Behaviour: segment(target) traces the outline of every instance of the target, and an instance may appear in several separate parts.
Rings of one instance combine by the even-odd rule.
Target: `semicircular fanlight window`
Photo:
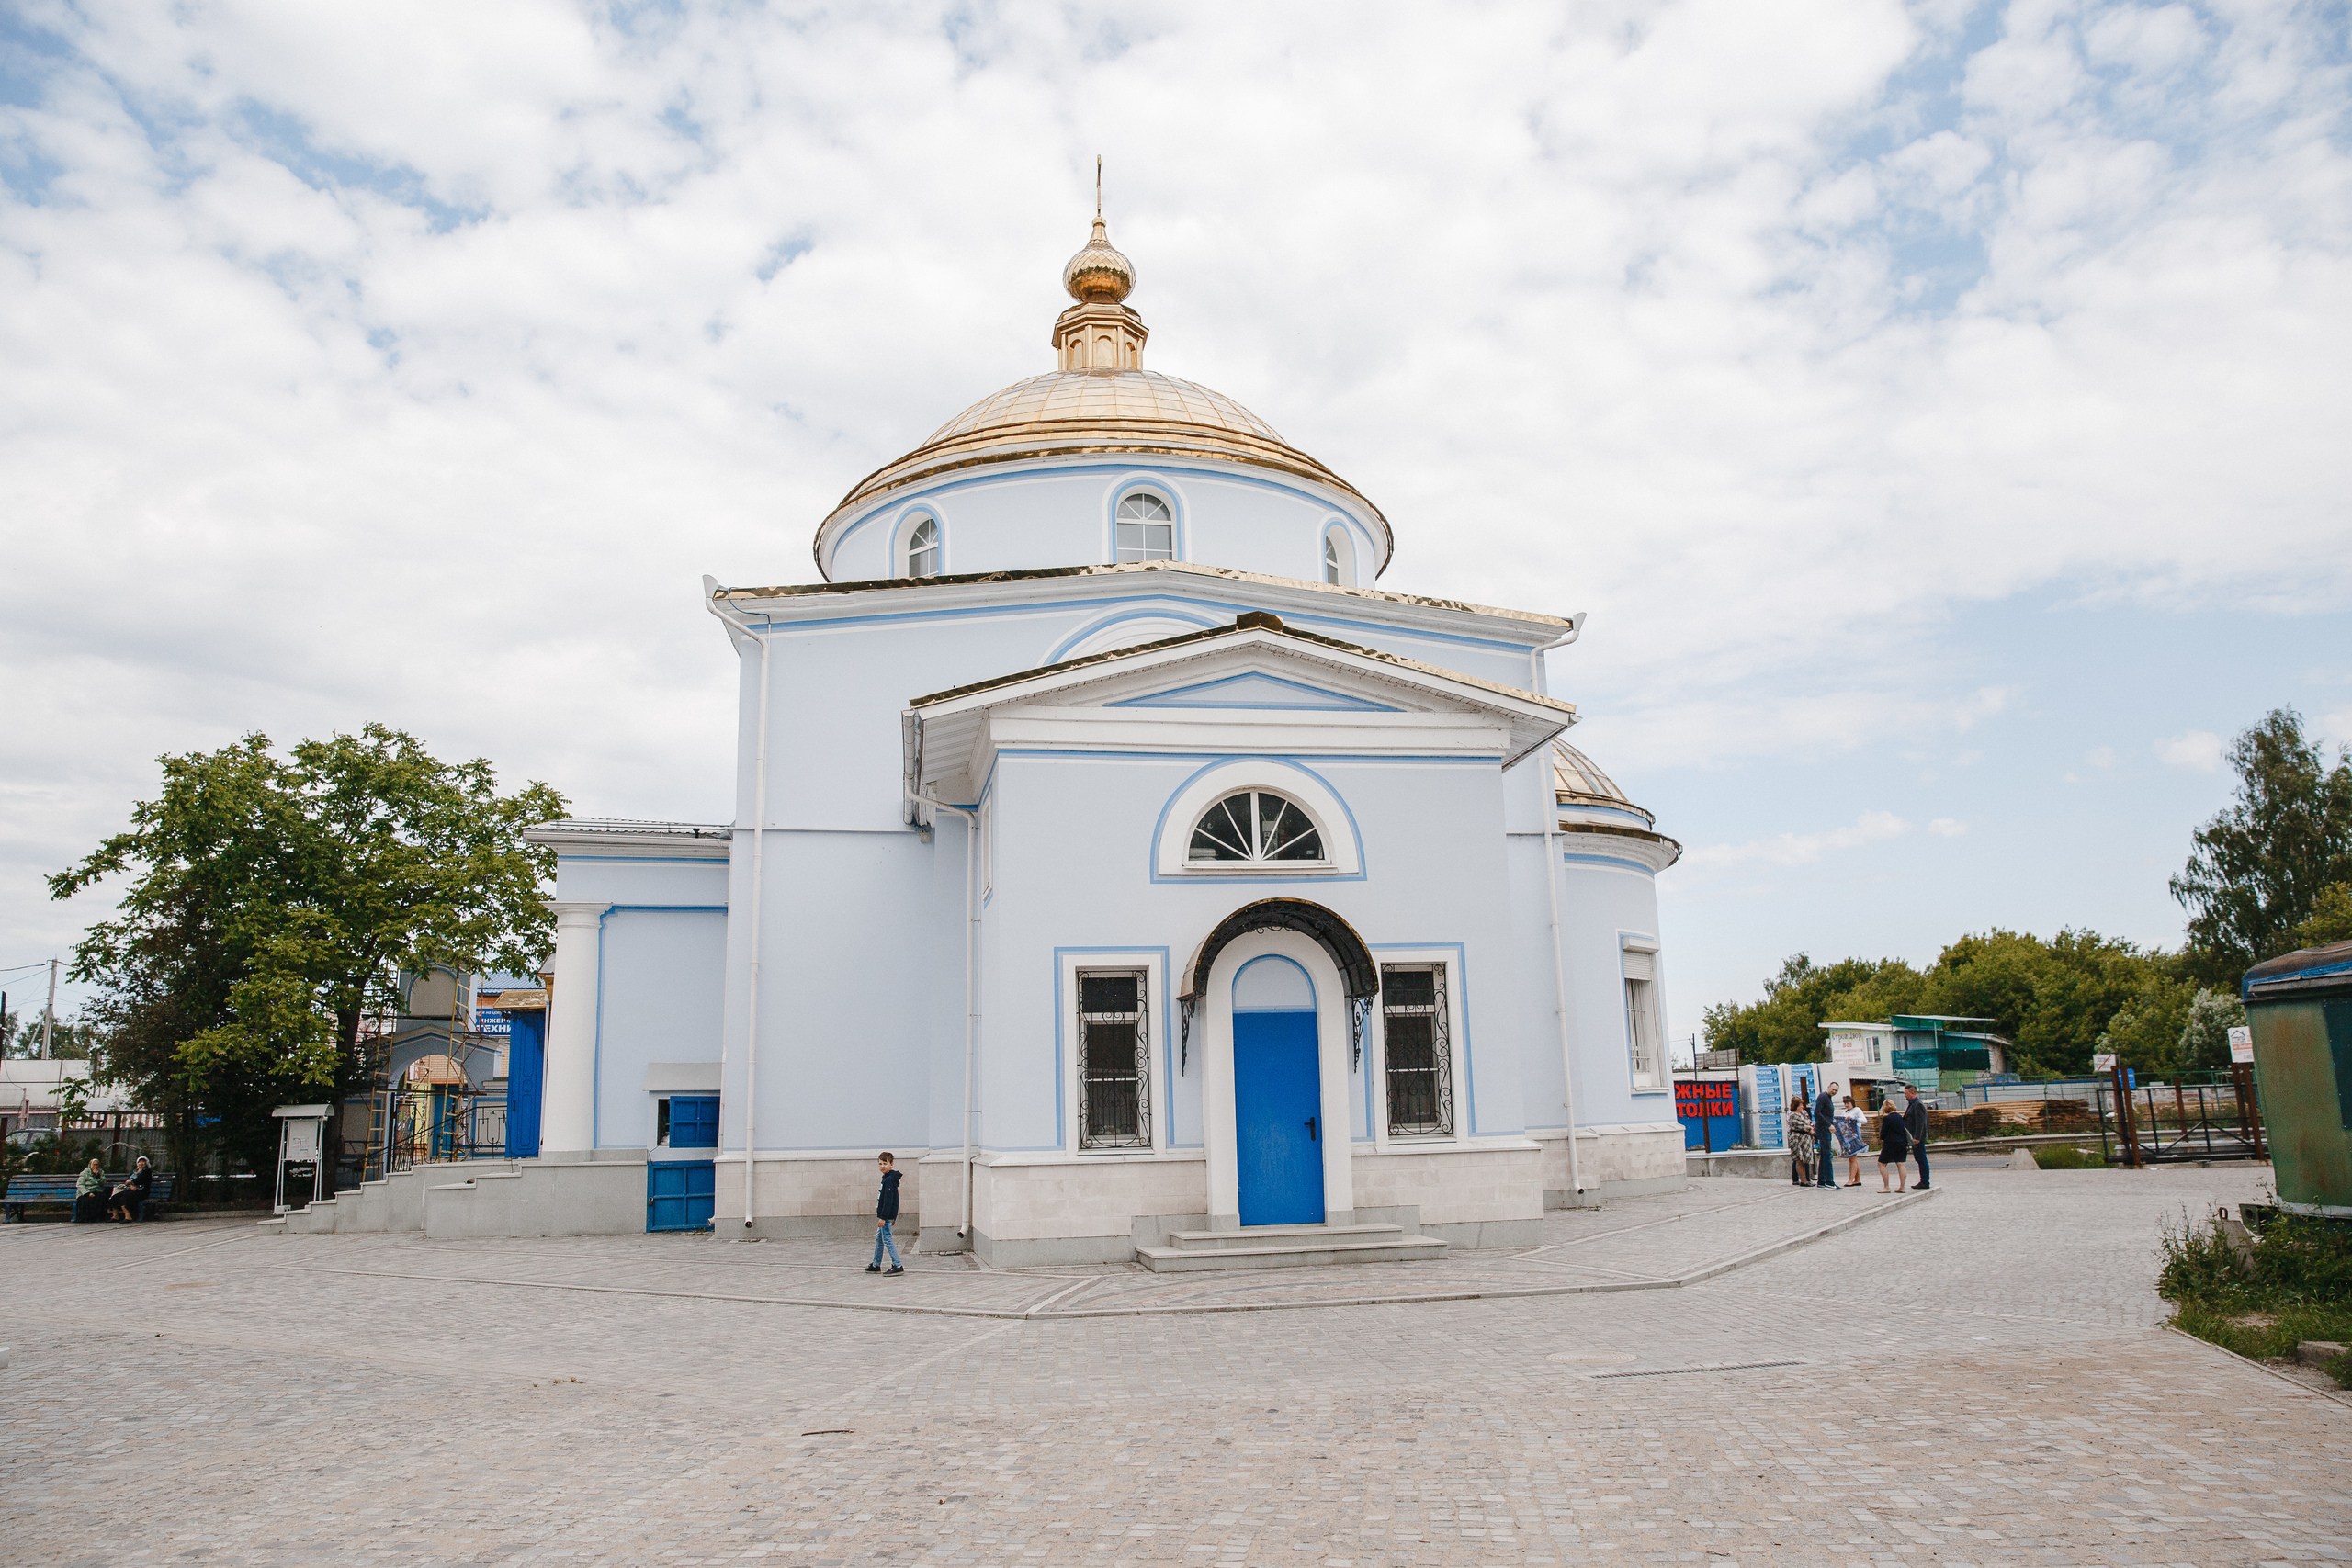
[[[1221,798],[1205,812],[1193,830],[1188,852],[1190,862],[1237,863],[1277,862],[1321,862],[1325,857],[1318,829],[1300,806],[1282,795],[1267,791],[1242,791]]]

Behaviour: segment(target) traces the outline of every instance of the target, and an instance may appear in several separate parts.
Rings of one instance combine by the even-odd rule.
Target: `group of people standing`
[[[1802,1096],[1791,1098],[1785,1116],[1793,1184],[1832,1190],[1839,1187],[1835,1162],[1842,1156],[1847,1165],[1846,1187],[1860,1187],[1860,1157],[1869,1145],[1864,1129],[1865,1116],[1849,1093],[1840,1097],[1825,1086],[1809,1105]],[[1878,1165],[1883,1192],[1908,1191],[1908,1163],[1916,1158],[1918,1173],[1916,1190],[1928,1190],[1928,1111],[1915,1086],[1905,1084],[1903,1101],[1886,1100],[1877,1119]]]

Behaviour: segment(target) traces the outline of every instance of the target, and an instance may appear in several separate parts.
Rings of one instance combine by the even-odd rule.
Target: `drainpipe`
[[[1555,1016],[1563,1063],[1568,1172],[1573,1198],[1579,1205],[1584,1190],[1577,1143],[1577,1127],[1569,1000],[1557,882],[1560,862],[1558,807],[1554,785],[1548,775],[1544,782],[1544,857],[1555,989]],[[1544,656],[1552,649],[1573,643],[1580,633],[1584,615],[1573,616],[1568,631],[1555,641],[1531,650],[1532,690],[1545,695]]]
[[[769,725],[770,638],[753,633],[745,620],[718,607],[718,583],[707,575],[703,580],[707,608],[736,635],[756,640],[760,655],[752,814],[750,943],[745,1042],[745,1189],[742,1224],[747,1230],[753,1225],[758,1007],[762,966],[761,929],[764,898],[763,864]],[[722,1033],[721,1084],[725,1083],[725,1046]]]
[[[967,1015],[963,1105],[964,1220],[957,1235],[969,1246],[975,1222],[975,1183],[974,1092],[979,1011],[976,965],[979,921],[977,868],[980,829],[978,808],[956,806],[922,794],[910,782],[904,789],[909,802],[958,814],[967,819],[967,925],[965,953]]]

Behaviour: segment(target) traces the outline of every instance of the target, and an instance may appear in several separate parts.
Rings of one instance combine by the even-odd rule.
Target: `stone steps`
[[[1135,1258],[1152,1272],[1246,1270],[1376,1262],[1431,1260],[1443,1257],[1448,1244],[1437,1238],[1409,1234],[1401,1225],[1385,1224],[1254,1226],[1233,1230],[1170,1232],[1165,1238],[1166,1245],[1137,1245]]]

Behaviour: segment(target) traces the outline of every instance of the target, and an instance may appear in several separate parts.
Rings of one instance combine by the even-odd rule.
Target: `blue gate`
[[[1238,1010],[1233,1014],[1234,1073],[1239,1217],[1242,1224],[1319,1224],[1325,1219],[1320,1117],[1321,1105],[1316,1012],[1306,1010],[1271,1011]]]
[[[715,1164],[708,1160],[662,1160],[648,1163],[647,1231],[651,1232],[679,1232],[710,1229],[715,1209]]]

